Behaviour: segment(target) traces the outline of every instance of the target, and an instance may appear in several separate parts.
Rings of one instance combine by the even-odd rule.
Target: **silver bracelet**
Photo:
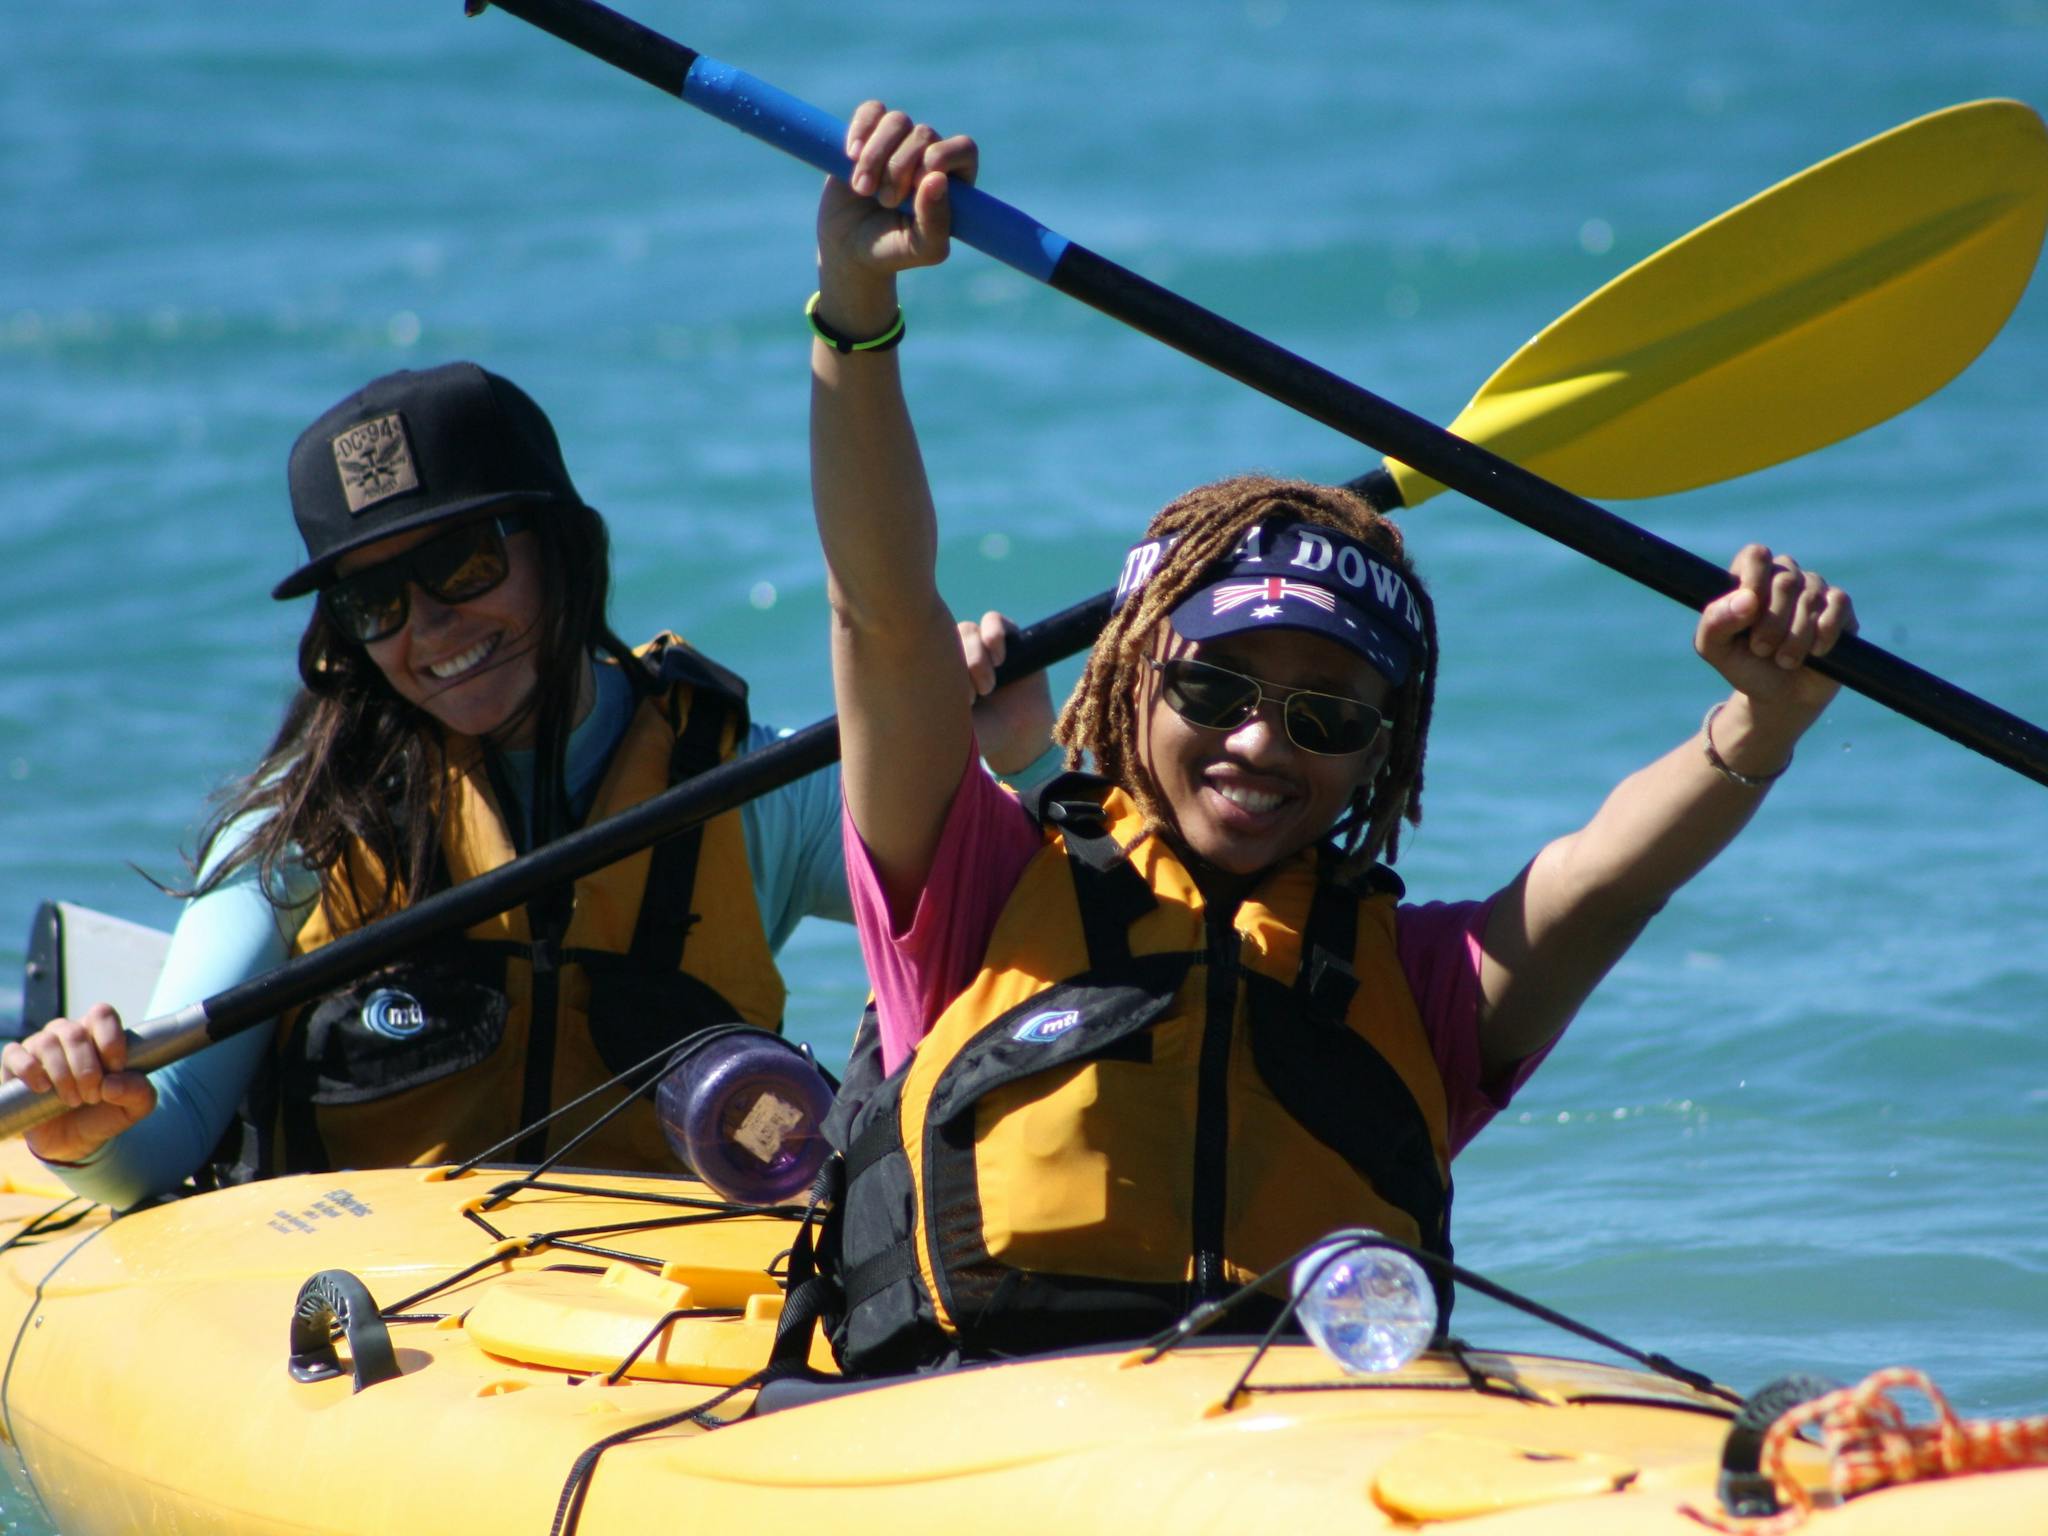
[[[1713,769],[1730,781],[1745,788],[1757,790],[1766,789],[1789,769],[1792,760],[1789,756],[1784,766],[1766,775],[1750,775],[1734,769],[1717,752],[1711,736],[1711,724],[1726,702],[1725,700],[1712,705],[1703,718],[1701,729],[1706,760]]]

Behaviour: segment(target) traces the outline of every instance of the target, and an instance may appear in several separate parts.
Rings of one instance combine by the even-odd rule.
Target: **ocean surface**
[[[457,0],[193,4],[9,5],[0,104],[0,1018],[18,1013],[22,939],[37,901],[54,896],[167,928],[175,909],[138,871],[175,881],[210,791],[255,759],[289,694],[302,608],[266,596],[299,556],[284,494],[285,451],[306,421],[375,373],[469,356],[520,380],[552,413],[580,487],[614,527],[620,631],[675,627],[752,680],[757,717],[798,726],[830,710],[821,575],[806,497],[806,332],[816,175],[501,13],[465,22]],[[984,143],[984,186],[1064,233],[1422,415],[1444,422],[1527,337],[1605,281],[1749,195],[1919,113],[1990,95],[2048,105],[2048,2],[1766,3],[1249,0],[1153,5],[637,1],[640,20],[840,114],[876,93]],[[1748,1390],[1792,1368],[1852,1379],[1889,1362],[1921,1365],[1971,1414],[2048,1409],[2048,789],[1846,692],[1738,845],[1670,903],[1523,1094],[1458,1163],[1459,1257],[1507,1285]],[[942,584],[958,610],[1038,618],[1105,586],[1148,511],[1185,486],[1246,467],[1341,480],[1380,456],[972,252],[907,282],[906,374],[943,513]],[[1752,538],[1792,552],[1853,591],[1870,639],[2030,720],[2048,720],[2048,285],[2038,280],[1982,358],[1923,404],[1846,442],[1741,480],[1616,510],[1718,564]],[[1722,685],[1693,655],[1682,608],[1456,494],[1405,519],[1439,607],[1446,651],[1423,825],[1399,865],[1420,898],[1482,895],[1590,813],[1620,776],[1689,734]],[[787,949],[793,1033],[842,1053],[864,989],[851,931],[814,922]],[[1459,1319],[1474,1340],[1576,1352],[1574,1341],[1478,1300]],[[47,1529],[17,1500],[5,1528]]]

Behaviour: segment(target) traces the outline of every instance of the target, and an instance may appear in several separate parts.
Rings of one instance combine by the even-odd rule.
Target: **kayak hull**
[[[189,1198],[117,1220],[61,1202],[46,1175],[16,1167],[0,1205],[0,1334],[10,1351],[0,1401],[5,1463],[67,1536],[144,1530],[193,1533],[540,1532],[556,1517],[573,1469],[600,1441],[669,1421],[596,1457],[573,1528],[596,1536],[686,1516],[696,1530],[830,1528],[839,1536],[970,1525],[978,1533],[1452,1529],[1486,1533],[1701,1531],[1686,1506],[1710,1509],[1730,1405],[1665,1377],[1581,1361],[1475,1352],[1468,1363],[1433,1354],[1386,1378],[1348,1379],[1310,1349],[1283,1346],[1256,1365],[1248,1392],[1231,1395],[1251,1353],[1239,1342],[1183,1348],[1148,1364],[1125,1352],[1097,1352],[968,1370],[835,1395],[713,1429],[681,1415],[738,1416],[753,1398],[732,1385],[765,1361],[781,1298],[770,1269],[796,1229],[776,1215],[723,1218],[694,1181],[572,1175],[494,1202],[511,1175],[490,1169],[452,1180],[410,1169],[298,1178]],[[2036,1531],[2048,1492],[2048,1469],[1947,1480],[1869,1495],[1814,1517],[1819,1532]],[[352,1369],[369,1347],[338,1341],[339,1375],[309,1383],[289,1371],[292,1320],[308,1277],[337,1269],[359,1278],[386,1311],[397,1375],[359,1388]],[[1807,1452],[1801,1476],[1822,1478],[1819,1452]]]

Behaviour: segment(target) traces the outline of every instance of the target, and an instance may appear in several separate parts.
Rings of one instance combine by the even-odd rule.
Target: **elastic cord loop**
[[[900,344],[905,333],[905,317],[900,305],[891,323],[884,331],[871,338],[858,340],[840,334],[820,319],[817,312],[822,296],[822,292],[814,292],[805,306],[804,313],[814,335],[842,355],[861,352],[878,352],[890,350]]]
[[[1735,770],[1720,756],[1714,745],[1711,733],[1712,722],[1725,704],[1725,700],[1713,705],[1704,716],[1701,729],[1706,760],[1713,769],[1731,782],[1748,789],[1766,789],[1789,769],[1792,760],[1789,756],[1784,766],[1773,772],[1763,775],[1752,775]]]

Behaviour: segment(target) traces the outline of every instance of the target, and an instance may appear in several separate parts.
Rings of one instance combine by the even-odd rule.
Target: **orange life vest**
[[[981,971],[943,1013],[911,1059],[882,1082],[871,1037],[858,1052],[835,1131],[845,1151],[845,1187],[824,1241],[844,1297],[834,1341],[849,1371],[899,1371],[958,1355],[1017,1352],[1145,1334],[1267,1270],[1335,1228],[1363,1225],[1448,1256],[1450,1180],[1445,1091],[1394,941],[1398,879],[1381,869],[1364,885],[1338,882],[1334,848],[1309,849],[1270,872],[1234,911],[1210,905],[1188,870],[1122,793],[1100,780],[1069,774],[1041,792],[1044,841],[998,919]]]
[[[700,1027],[737,1020],[779,1031],[785,994],[758,912],[739,813],[734,811],[574,882],[572,892],[502,913],[280,1020],[274,1075],[252,1099],[255,1148],[243,1147],[244,1164],[268,1172],[453,1161],[508,1143],[500,1157],[535,1162],[585,1129],[611,1100],[608,1096],[512,1143],[518,1131]],[[733,755],[745,741],[745,684],[665,634],[639,651],[651,677],[600,785],[586,821],[610,817]],[[515,847],[476,743],[451,742],[440,853],[449,884],[471,880],[513,859]],[[645,1094],[571,1154],[577,1165],[648,1169],[677,1167]],[[296,934],[294,951],[308,953],[361,925],[323,900]],[[382,873],[360,845],[351,854],[360,890],[380,889]]]

